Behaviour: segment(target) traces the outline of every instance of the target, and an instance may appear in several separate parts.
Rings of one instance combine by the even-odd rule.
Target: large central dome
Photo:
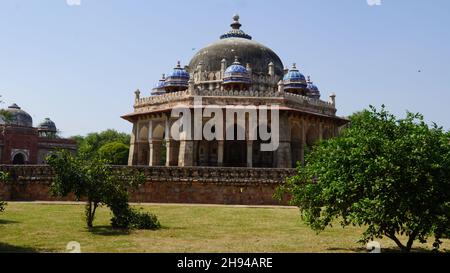
[[[283,63],[276,53],[269,48],[257,42],[251,40],[251,36],[247,35],[240,29],[239,16],[234,16],[234,21],[231,25],[232,29],[227,33],[221,36],[220,40],[200,50],[191,60],[189,66],[191,74],[201,62],[204,71],[217,71],[221,70],[221,60],[226,59],[228,65],[232,64],[236,57],[238,57],[241,64],[245,66],[248,62],[252,70],[252,73],[257,74],[267,75],[269,70],[269,63],[274,63],[275,74],[281,78],[283,75]]]

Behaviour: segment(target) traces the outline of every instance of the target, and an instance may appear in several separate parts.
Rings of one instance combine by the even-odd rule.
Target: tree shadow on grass
[[[15,224],[20,222],[17,221],[8,220],[0,219],[0,220],[0,225],[9,224]]]
[[[38,249],[30,247],[25,247],[12,245],[5,243],[0,242],[0,253],[36,253],[40,252]]]
[[[187,230],[187,228],[185,227],[172,227],[160,225],[162,226],[158,229],[152,230],[150,231],[163,230]]]
[[[107,236],[119,236],[128,235],[131,233],[130,230],[124,229],[120,229],[114,228],[110,226],[95,226],[87,230],[89,231],[89,232],[96,235]]]
[[[349,248],[344,248],[335,247],[331,248],[328,248],[325,250],[330,251],[341,253],[349,253],[347,252],[354,253],[367,253],[366,249],[361,247]]]
[[[363,247],[356,247],[354,248],[328,248],[327,251],[332,251],[336,252],[345,253],[351,252],[354,253],[369,253],[367,249]],[[433,251],[429,249],[422,247],[416,247],[411,250],[411,253],[433,253]],[[381,251],[383,253],[402,253],[402,252],[399,248],[395,247],[391,247],[387,248],[382,248]]]

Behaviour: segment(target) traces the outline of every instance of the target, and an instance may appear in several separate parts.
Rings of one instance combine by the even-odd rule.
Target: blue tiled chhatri
[[[190,77],[189,73],[180,66],[180,62],[178,62],[176,67],[174,69],[168,76],[165,81],[165,88],[172,87],[188,87],[188,82]]]
[[[223,83],[250,83],[251,81],[249,73],[245,67],[240,64],[236,56],[235,62],[225,70],[223,81]]]
[[[307,95],[313,98],[319,99],[320,97],[320,91],[318,87],[312,82],[310,77],[308,75],[307,84],[308,93]]]
[[[160,95],[166,93],[165,90],[165,80],[166,82],[165,74],[163,74],[161,79],[157,82],[152,90],[152,94],[155,95]]]
[[[285,75],[283,79],[284,83],[285,89],[296,89],[307,88],[307,84],[305,76],[302,73],[301,74],[294,63],[292,67]]]

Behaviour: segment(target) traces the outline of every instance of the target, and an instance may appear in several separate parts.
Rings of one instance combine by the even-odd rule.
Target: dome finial
[[[235,64],[240,64],[238,57],[239,56],[235,56],[234,63]]]
[[[252,37],[241,30],[240,29],[242,25],[240,24],[239,19],[241,18],[237,14],[233,16],[233,21],[230,26],[231,26],[232,29],[226,33],[220,36],[221,39],[232,38],[242,38],[250,40],[252,39]]]
[[[296,63],[293,63],[292,68],[293,69],[298,69],[296,67]]]
[[[239,30],[242,25],[239,22],[240,17],[238,16],[240,15],[236,14],[233,17],[233,23],[231,25],[232,28],[235,29]]]
[[[179,60],[177,62],[177,68],[181,68],[181,64]]]
[[[311,78],[308,74],[307,79],[308,84],[309,83],[313,83],[311,82]]]
[[[15,103],[13,103],[13,104],[8,107],[8,108],[13,109],[20,109],[18,110],[22,109]]]

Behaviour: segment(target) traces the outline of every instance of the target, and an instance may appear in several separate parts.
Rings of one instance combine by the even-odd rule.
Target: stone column
[[[153,161],[154,153],[153,148],[154,148],[152,140],[153,140],[153,125],[152,120],[149,120],[148,125],[148,137],[147,135],[149,145],[148,158],[148,164],[149,166],[153,166],[154,160]]]
[[[224,142],[225,141],[221,140],[219,141],[218,142],[218,166],[221,167],[224,165]]]
[[[171,162],[173,162],[173,149],[174,143],[172,139],[166,139],[166,165],[167,167],[171,166]]]
[[[247,141],[247,167],[253,167],[253,141]]]
[[[166,151],[166,166],[170,166],[171,165],[172,157],[171,158],[173,146],[173,141],[170,136],[170,121],[168,116],[166,114],[165,121],[165,133]]]
[[[129,166],[136,165],[137,161],[137,151],[138,147],[136,137],[137,139],[137,122],[135,122],[134,124],[133,122],[133,127],[131,135],[130,144],[129,155],[128,164]]]
[[[194,142],[191,140],[181,140],[180,142],[179,153],[178,162],[178,166],[182,167],[193,166],[194,166]]]

